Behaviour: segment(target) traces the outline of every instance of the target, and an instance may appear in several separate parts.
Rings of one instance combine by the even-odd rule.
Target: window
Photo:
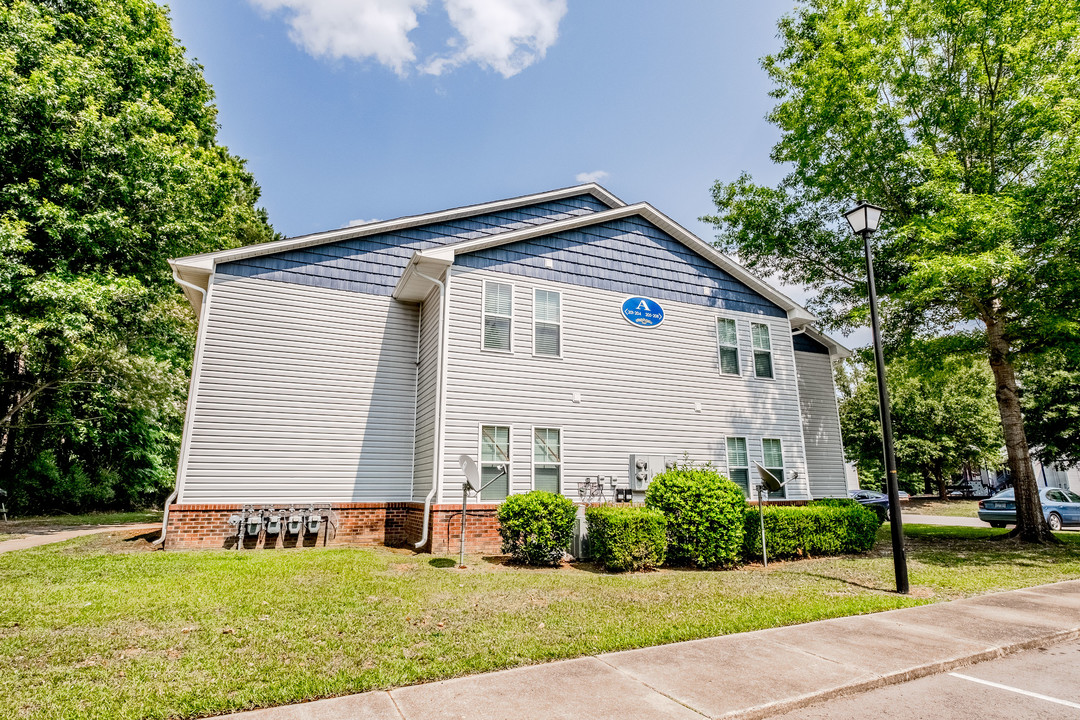
[[[554,428],[533,428],[533,486],[535,490],[541,490],[558,494],[561,490],[561,430]]]
[[[781,440],[777,439],[762,439],[763,463],[764,468],[778,479],[781,483],[785,482],[785,475]],[[769,494],[769,498],[782,498],[786,497],[786,486],[774,493]]]
[[[497,502],[506,498],[509,493],[510,453],[510,426],[481,426],[481,468],[480,477],[481,487],[480,500],[486,502]]]
[[[730,479],[742,488],[745,494],[749,496],[749,467],[746,438],[738,437],[728,437],[727,442],[727,465]]]
[[[720,374],[740,375],[740,369],[736,320],[719,317],[717,321],[717,330],[719,365]]]
[[[767,324],[751,323],[751,330],[754,353],[754,365],[756,378],[773,378],[773,368],[769,328]]]
[[[534,296],[534,355],[561,357],[561,296],[560,292],[536,289]]]
[[[483,311],[483,349],[510,352],[511,348],[513,285],[489,281],[484,284]]]

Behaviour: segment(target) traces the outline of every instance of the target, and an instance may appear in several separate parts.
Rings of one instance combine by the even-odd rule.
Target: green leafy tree
[[[193,342],[194,318],[171,280],[167,258],[272,239],[265,212],[255,207],[259,190],[242,162],[216,143],[216,112],[211,89],[172,35],[166,12],[150,0],[10,0],[0,3],[0,479],[12,493],[17,508],[44,510],[143,503],[169,484],[174,468]]]
[[[1025,432],[1017,384],[1017,367],[1025,358],[1078,337],[1080,312],[1080,196],[1074,179],[1080,174],[1080,46],[1078,42],[1079,0],[806,0],[779,24],[782,49],[762,62],[775,83],[776,106],[769,117],[783,133],[771,157],[791,171],[775,188],[756,185],[748,175],[713,186],[717,214],[706,218],[718,227],[718,246],[738,254],[749,267],[816,290],[815,307],[833,328],[847,328],[867,324],[861,243],[839,218],[857,197],[886,207],[883,226],[876,235],[876,271],[892,344],[914,337],[947,337],[957,349],[984,353],[993,372],[999,415],[1017,494],[1019,536],[1028,542],[1052,539],[1042,515]]]
[[[985,363],[971,357],[949,356],[936,368],[905,358],[894,359],[886,369],[892,407],[896,456],[901,485],[912,492],[933,488],[944,499],[950,479],[967,466],[998,465],[1003,442],[994,392],[993,377]],[[876,371],[870,358],[857,358],[838,368],[839,386],[842,397],[839,409],[847,459],[857,463],[861,476],[877,479],[884,476]]]
[[[1036,357],[1023,368],[1021,375],[1026,426],[1037,457],[1045,464],[1072,466],[1080,465],[1080,345],[1072,347],[1056,349]]]

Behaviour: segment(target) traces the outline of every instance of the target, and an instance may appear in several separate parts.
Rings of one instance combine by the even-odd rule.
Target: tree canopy
[[[49,510],[130,504],[150,499],[171,483],[183,415],[195,320],[171,279],[167,258],[272,239],[265,212],[255,206],[260,192],[244,163],[216,142],[217,124],[212,90],[172,34],[166,12],[150,0],[11,0],[0,4],[0,482],[7,485],[17,509]]]
[[[949,356],[936,366],[906,357],[893,358],[886,370],[891,399],[897,466],[901,485],[912,494],[933,489],[944,498],[949,483],[965,467],[1000,466],[1003,441],[994,393],[993,378],[986,364],[973,357]],[[863,488],[878,489],[885,475],[875,368],[871,360],[856,356],[837,368],[838,387],[841,397],[839,408],[846,457],[857,464]]]
[[[994,373],[999,411],[1018,499],[1018,531],[1028,541],[1050,538],[1041,514],[1024,430],[1016,378],[1017,361],[1080,336],[1080,243],[1077,236],[1080,164],[1080,48],[1076,40],[1080,22],[1080,0],[805,0],[779,24],[782,49],[762,62],[775,84],[776,105],[769,117],[783,133],[771,156],[790,171],[776,187],[758,186],[747,176],[713,186],[717,214],[704,218],[718,227],[718,246],[738,254],[748,266],[816,290],[814,306],[831,327],[843,329],[865,324],[866,288],[858,240],[841,221],[841,213],[861,197],[886,208],[882,227],[875,236],[878,289],[883,298],[887,337],[896,344],[914,337],[946,337],[954,349],[983,351]]]

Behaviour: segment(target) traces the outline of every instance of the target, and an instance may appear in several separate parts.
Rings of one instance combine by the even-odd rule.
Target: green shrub
[[[664,561],[667,544],[666,534],[667,524],[664,515],[657,510],[641,507],[598,506],[589,508],[586,512],[589,545],[591,556],[608,570],[621,572],[631,570],[651,569],[660,566]]]
[[[864,552],[872,548],[880,525],[876,515],[872,510],[857,503],[831,506],[823,503],[797,507],[765,507],[764,520],[768,554],[770,558],[821,556]],[[743,554],[744,559],[761,558],[761,536],[758,510],[752,506],[746,515]]]
[[[873,512],[877,518],[879,526],[887,520],[888,511],[883,507],[879,505],[863,505],[857,501],[851,498],[822,498],[809,502],[808,506],[849,507],[855,506],[864,507]]]
[[[736,564],[743,544],[744,522],[746,503],[742,490],[738,486],[709,467],[697,468],[687,465],[656,475],[652,481],[646,494],[646,505],[663,513],[667,519],[668,561],[674,564],[693,564],[699,567],[724,567]]]
[[[533,491],[526,494],[508,496],[498,508],[497,517],[500,524],[499,532],[502,539],[502,551],[512,556],[513,561],[531,565],[557,565],[571,541],[576,511],[574,503],[566,497],[543,491]]]

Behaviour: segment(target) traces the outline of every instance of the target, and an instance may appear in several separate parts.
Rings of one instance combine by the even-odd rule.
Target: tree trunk
[[[947,491],[947,483],[940,466],[935,466],[934,470],[934,474],[936,481],[938,491],[939,499],[946,500],[948,496]]]
[[[1037,482],[1034,473],[1023,423],[1023,419],[1009,342],[1005,336],[1003,319],[993,315],[986,321],[990,363],[995,379],[997,401],[1001,418],[1009,465],[1013,480],[1017,520],[1015,533],[1023,542],[1042,542],[1055,541],[1043,517]]]

